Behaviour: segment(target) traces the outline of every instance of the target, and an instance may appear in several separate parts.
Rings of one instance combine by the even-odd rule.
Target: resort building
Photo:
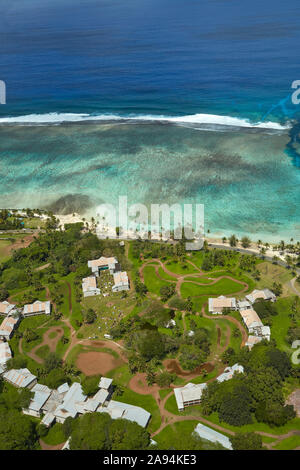
[[[93,260],[89,260],[88,263],[88,267],[91,268],[93,274],[94,274],[99,277],[100,272],[105,270],[109,270],[110,274],[112,274],[119,270],[118,263],[117,259],[113,257],[100,257],[99,259]]]
[[[12,369],[8,371],[3,374],[3,377],[6,381],[19,388],[25,388],[32,389],[37,382],[37,378],[26,368],[22,369],[18,369],[20,370]]]
[[[184,411],[185,407],[200,404],[203,391],[206,387],[206,383],[198,384],[189,383],[182,387],[178,388],[174,388],[174,392],[177,405],[179,411]]]
[[[114,280],[114,284],[112,288],[112,291],[115,292],[127,290],[129,290],[129,280],[126,272],[125,271],[123,272],[118,272],[113,274]]]
[[[135,422],[141,426],[145,428],[147,425],[152,415],[147,411],[140,407],[120,402],[112,400],[104,407],[100,407],[96,412],[101,412],[108,413],[112,419],[126,419],[130,421]]]
[[[248,329],[249,333],[253,333],[254,332],[254,328],[263,326],[263,325],[257,313],[252,309],[247,309],[245,310],[240,310],[240,313],[244,323]]]
[[[16,313],[16,305],[10,303],[6,301],[2,301],[4,302],[0,302],[0,315],[4,315],[5,316],[11,315],[14,313]]]
[[[10,316],[6,317],[5,317],[0,326],[0,340],[2,340],[9,341],[13,335],[14,331],[18,325],[19,321],[19,318],[15,318]]]
[[[222,382],[232,379],[235,373],[244,373],[244,367],[236,363],[231,367],[229,367],[225,368],[224,372],[219,376],[218,376],[216,380],[221,383]]]
[[[5,368],[6,363],[10,358],[11,360],[12,355],[11,350],[9,346],[8,342],[6,342],[0,341],[0,364],[4,370]]]
[[[255,289],[252,293],[245,296],[248,301],[252,304],[254,304],[256,300],[260,299],[267,300],[274,302],[276,301],[276,296],[273,292],[266,288],[262,290],[257,290]]]
[[[229,450],[233,450],[232,445],[229,438],[226,436],[200,423],[199,422],[194,431],[200,438],[205,439],[211,442],[220,444],[225,448]]]
[[[44,314],[49,315],[51,312],[51,305],[50,301],[48,301],[42,302],[38,300],[34,302],[35,303],[25,305],[23,308],[23,315],[26,317],[31,316]]]
[[[263,326],[258,326],[254,328],[253,329],[252,333],[256,336],[262,338],[260,339],[265,339],[268,341],[270,341],[271,333],[270,328],[271,327],[262,325]]]
[[[236,310],[236,299],[234,298],[228,298],[224,296],[220,296],[216,298],[209,298],[208,303],[209,308],[208,308],[210,313],[215,314],[222,314],[224,309],[227,309]]]
[[[88,276],[90,277],[83,278],[82,281],[82,285],[83,295],[84,297],[88,297],[98,295],[100,295],[101,291],[100,290],[97,286],[97,278],[94,276]]]

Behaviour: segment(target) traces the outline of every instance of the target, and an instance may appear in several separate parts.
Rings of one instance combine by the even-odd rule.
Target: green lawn
[[[183,298],[191,297],[195,296],[206,295],[212,296],[213,295],[226,295],[235,293],[243,289],[242,285],[236,282],[225,278],[218,281],[214,284],[205,286],[198,285],[194,283],[188,283],[184,282],[181,286],[181,294]]]
[[[295,435],[288,438],[281,441],[281,442],[274,446],[275,449],[280,450],[290,450],[295,449],[295,448],[300,446],[300,435]]]
[[[177,262],[173,260],[174,261],[168,261],[165,265],[165,266],[168,270],[177,274],[182,274],[182,275],[186,274],[197,273],[199,272],[196,268],[189,263],[185,261],[183,262],[179,261]]]
[[[49,430],[48,434],[46,436],[42,437],[42,439],[46,444],[51,445],[57,445],[62,443],[66,441],[67,440],[62,430],[62,424],[58,423],[55,423]]]
[[[278,315],[272,317],[271,337],[275,339],[278,347],[283,350],[284,350],[290,354],[294,351],[290,347],[286,341],[286,338],[288,330],[291,325],[291,320],[289,316],[291,312],[291,306],[296,296],[292,296],[287,298],[279,298],[275,305],[278,311]]]
[[[171,284],[166,281],[163,281],[156,276],[155,267],[151,266],[146,266],[143,271],[145,285],[146,285],[149,291],[159,296],[160,296],[160,291],[161,287]]]

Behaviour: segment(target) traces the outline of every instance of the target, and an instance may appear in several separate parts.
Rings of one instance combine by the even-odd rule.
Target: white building
[[[147,411],[140,407],[112,400],[110,400],[107,405],[102,407],[98,408],[97,412],[101,412],[108,413],[112,419],[126,419],[130,421],[135,422],[141,426],[145,428],[147,425],[152,415]]]
[[[229,438],[226,436],[200,423],[199,422],[194,431],[200,438],[205,439],[211,442],[220,444],[225,448],[229,450],[233,450],[232,445]]]
[[[69,417],[75,418],[79,412],[76,406],[76,402],[84,402],[87,396],[83,394],[82,388],[80,383],[74,382],[68,391],[65,395],[62,403],[55,409],[53,413],[55,417],[57,422],[62,423]]]
[[[16,313],[16,305],[10,303],[6,301],[2,301],[4,302],[0,302],[0,315],[5,315],[3,316],[11,315],[15,313]]]
[[[268,300],[274,302],[276,301],[276,295],[271,291],[269,289],[265,288],[266,289],[260,290],[255,289],[252,293],[245,296],[245,297],[251,304],[255,303],[255,301],[259,299]]]
[[[258,327],[262,327],[263,325],[257,313],[252,309],[248,309],[244,310],[240,310],[240,314],[243,320],[243,321],[247,328],[250,334],[253,334],[255,328]]]
[[[19,322],[19,318],[15,318],[10,316],[6,317],[5,317],[0,326],[0,340],[2,340],[9,341],[13,335],[14,331],[17,327]]]
[[[117,271],[119,270],[118,267],[118,262],[116,258],[112,257],[103,257],[103,256],[98,259],[94,260],[89,260],[88,263],[88,267],[93,271],[91,272],[97,276],[99,276],[100,271],[109,270],[110,274],[112,274]]]
[[[8,371],[3,374],[3,378],[10,383],[15,386],[19,388],[26,388],[31,389],[37,382],[37,378],[26,368],[17,370],[16,369],[12,369]]]
[[[249,335],[246,343],[244,344],[251,350],[254,345],[262,341],[263,338],[258,336],[250,335]]]
[[[209,298],[208,303],[209,307],[208,309],[210,313],[215,314],[222,314],[224,309],[226,308],[227,309],[236,310],[236,299],[234,298],[229,298],[224,296],[220,296],[216,298]]]
[[[129,290],[129,280],[126,272],[125,271],[123,272],[117,272],[113,274],[114,280],[114,284],[112,288],[112,291],[115,292],[127,290]]]
[[[199,384],[188,383],[183,387],[178,388],[174,388],[175,397],[179,411],[184,411],[184,407],[200,404],[203,391],[207,387],[207,383]]]
[[[235,373],[244,373],[244,367],[238,364],[235,364],[231,367],[226,367],[223,373],[219,376],[218,376],[216,380],[220,383],[228,380],[232,379]]]
[[[44,314],[49,315],[51,312],[51,305],[50,301],[47,301],[43,302],[38,300],[34,302],[35,303],[25,305],[23,309],[23,313],[24,317],[25,317]]]
[[[38,418],[42,416],[42,408],[45,403],[48,399],[50,397],[51,391],[47,386],[36,383],[31,389],[31,392],[33,392],[34,396],[31,400],[27,409],[23,409],[23,413],[26,414],[33,416]]]
[[[88,276],[90,277],[83,278],[82,281],[82,285],[83,295],[84,297],[88,297],[98,295],[100,295],[101,291],[100,290],[97,286],[97,280],[95,276]]]
[[[11,350],[9,346],[8,342],[6,342],[0,341],[0,366],[1,364],[4,369],[6,364],[6,363],[12,356]]]

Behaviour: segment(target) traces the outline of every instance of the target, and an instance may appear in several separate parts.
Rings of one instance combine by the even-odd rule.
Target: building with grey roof
[[[54,412],[55,417],[57,422],[63,423],[66,418],[70,417],[74,418],[78,415],[78,411],[76,405],[77,402],[81,402],[85,401],[86,397],[83,393],[82,388],[80,383],[74,382],[68,391],[64,396],[63,403],[58,406]]]
[[[26,388],[31,389],[37,382],[37,377],[30,373],[30,371],[26,368],[22,369],[18,369],[20,370],[12,369],[8,371],[3,374],[3,378],[10,383],[15,386],[21,388]]]
[[[48,399],[51,393],[51,388],[50,390],[47,386],[36,383],[31,389],[31,390],[34,394],[34,396],[31,400],[27,409],[23,409],[23,413],[26,414],[37,417],[40,417],[42,414],[42,408],[45,403]]]
[[[259,299],[268,300],[272,302],[275,302],[276,300],[276,296],[273,292],[266,288],[265,289],[259,290],[255,289],[252,293],[245,296],[248,301],[252,304],[256,302],[255,301]]]
[[[11,315],[17,312],[16,307],[17,306],[6,301],[2,301],[4,302],[0,302],[0,315],[4,315],[5,316]]]
[[[107,406],[98,408],[97,412],[104,412],[109,413],[112,419],[122,418],[136,423],[145,428],[147,425],[152,415],[147,411],[140,407],[112,400],[110,400]]]
[[[5,369],[5,365],[8,360],[11,359],[12,355],[10,347],[8,343],[9,342],[6,342],[0,341],[0,364],[4,366]]]
[[[99,388],[102,388],[106,390],[110,389],[111,385],[112,385],[113,379],[105,377],[101,377],[99,384]]]
[[[226,436],[200,423],[199,422],[194,431],[200,438],[205,439],[211,442],[221,444],[224,448],[229,450],[233,450],[232,445],[229,438]]]

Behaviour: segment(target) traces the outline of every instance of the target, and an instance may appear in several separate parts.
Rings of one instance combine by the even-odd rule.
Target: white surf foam
[[[234,117],[209,114],[198,114],[182,116],[146,115],[130,115],[126,116],[111,114],[92,115],[84,113],[49,113],[47,114],[34,114],[22,116],[0,118],[0,124],[11,124],[15,123],[22,124],[59,124],[65,122],[100,121],[145,121],[178,123],[193,124],[219,125],[224,126],[282,130],[292,128],[290,123],[283,125],[279,123],[270,121],[266,122],[252,122],[247,119]]]

